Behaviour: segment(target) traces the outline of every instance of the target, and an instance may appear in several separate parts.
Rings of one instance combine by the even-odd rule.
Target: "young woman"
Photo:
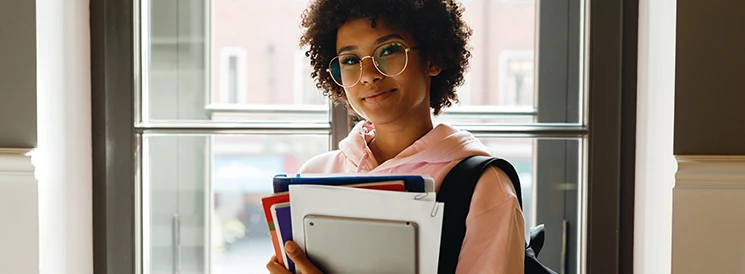
[[[306,29],[300,43],[311,47],[307,53],[314,68],[312,75],[325,95],[348,106],[351,112],[362,119],[339,145],[340,149],[316,156],[302,166],[299,173],[350,173],[427,175],[435,179],[436,190],[450,169],[467,156],[491,154],[490,150],[470,134],[444,124],[433,125],[431,117],[458,100],[454,89],[463,83],[463,74],[471,54],[466,46],[472,32],[463,21],[461,5],[451,0],[317,0],[312,2],[303,15],[302,26]],[[523,273],[524,247],[524,223],[522,213],[512,184],[506,174],[497,168],[490,168],[479,178],[466,222],[467,230],[460,254],[456,273]],[[299,270],[306,274],[321,273],[304,255],[303,251],[294,242],[288,242],[286,249]],[[271,273],[289,273],[273,256],[267,266]]]

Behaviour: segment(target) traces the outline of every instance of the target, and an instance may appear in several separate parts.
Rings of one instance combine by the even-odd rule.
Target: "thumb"
[[[285,245],[285,249],[289,257],[294,263],[296,267],[301,273],[308,274],[319,274],[321,273],[308,259],[303,251],[302,251],[297,243],[293,241],[288,241]]]

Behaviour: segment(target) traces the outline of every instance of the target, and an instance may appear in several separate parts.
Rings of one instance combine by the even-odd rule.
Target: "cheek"
[[[352,92],[351,92],[347,89],[345,89],[346,100],[348,105],[358,114],[361,115],[363,115],[363,113],[360,113],[360,111],[358,107],[359,102],[355,100],[351,100],[350,98],[357,98],[353,95],[356,93]]]
[[[428,81],[429,77],[426,70],[419,67],[417,67],[409,71],[407,70],[408,74],[406,75],[404,84],[408,90],[414,91],[410,95],[421,99],[425,99],[429,97],[429,88]]]

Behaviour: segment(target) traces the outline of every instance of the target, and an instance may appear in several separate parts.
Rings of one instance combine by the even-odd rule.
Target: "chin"
[[[368,116],[367,122],[368,121],[369,121],[374,124],[378,125],[389,124],[398,121],[402,120],[404,118],[399,115],[394,115],[389,114],[385,115],[378,115]]]

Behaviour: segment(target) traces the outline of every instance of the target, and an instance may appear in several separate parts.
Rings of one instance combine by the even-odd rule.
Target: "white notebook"
[[[306,217],[314,215],[411,222],[416,225],[416,247],[417,273],[436,273],[439,256],[439,251],[444,204],[436,202],[435,192],[421,193],[399,192],[316,185],[291,185],[289,189],[290,197],[292,221],[293,225],[293,239],[306,251],[305,228]]]

